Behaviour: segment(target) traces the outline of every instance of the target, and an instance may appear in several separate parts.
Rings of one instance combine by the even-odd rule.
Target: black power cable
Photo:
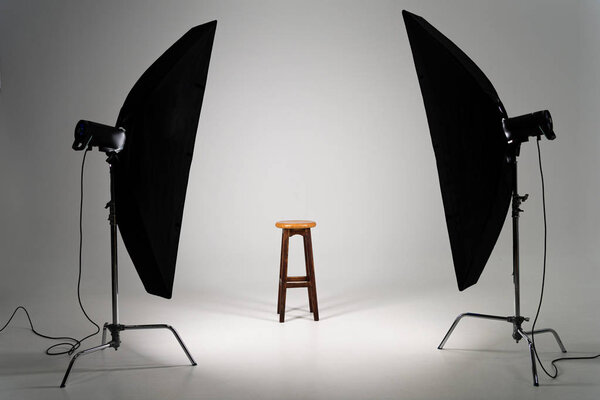
[[[80,196],[79,219],[79,248],[78,271],[77,296],[80,308],[85,316],[96,328],[95,332],[79,340],[75,338],[66,336],[51,336],[40,333],[34,327],[29,313],[25,307],[21,305],[17,306],[6,323],[0,329],[0,333],[8,326],[14,317],[18,310],[22,310],[26,315],[31,329],[34,334],[43,338],[54,340],[66,340],[70,342],[61,342],[51,346],[46,349],[45,353],[49,355],[59,355],[68,354],[70,355],[80,347],[83,341],[99,333],[100,329],[99,325],[90,318],[82,304],[80,291],[82,271],[82,249],[83,239],[82,220],[84,183],[84,169],[87,152],[90,150],[86,149],[83,156],[80,180]],[[59,351],[53,351],[54,348],[67,346],[67,350]]]
[[[556,365],[557,362],[568,360],[587,360],[599,358],[600,354],[593,356],[565,357],[556,358],[551,361],[551,364],[554,369],[554,373],[552,374],[547,371],[540,359],[535,344],[535,333],[534,335],[535,328],[540,312],[543,300],[546,272],[547,246],[547,219],[546,214],[545,191],[543,171],[542,166],[540,146],[539,144],[540,138],[539,135],[536,142],[537,146],[538,158],[541,181],[542,203],[543,214],[544,232],[543,259],[543,270],[540,295],[539,301],[535,317],[532,326],[532,330],[531,339],[536,358],[542,369],[547,376],[554,379],[558,376],[558,369]]]

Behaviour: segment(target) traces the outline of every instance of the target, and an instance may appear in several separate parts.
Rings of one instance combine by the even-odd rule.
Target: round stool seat
[[[301,229],[312,228],[316,226],[316,222],[308,220],[287,220],[283,221],[279,221],[275,223],[276,227],[284,229]]]

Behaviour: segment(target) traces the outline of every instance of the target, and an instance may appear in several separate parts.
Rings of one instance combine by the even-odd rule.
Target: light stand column
[[[118,304],[118,270],[117,247],[117,226],[114,183],[113,168],[113,163],[117,159],[117,152],[107,153],[107,161],[110,171],[110,192],[111,198],[105,208],[109,208],[109,215],[111,250],[111,277],[112,323],[107,323],[103,324],[102,341],[101,345],[97,346],[77,352],[71,359],[62,381],[59,387],[64,388],[73,366],[79,356],[89,354],[109,348],[119,349],[121,343],[120,336],[120,331],[129,330],[164,329],[171,331],[180,345],[190,362],[192,366],[197,365],[180,337],[176,331],[172,326],[165,324],[139,325],[124,325],[119,323]],[[111,337],[110,341],[106,343],[106,330],[110,331]]]
[[[513,273],[514,293],[515,299],[514,303],[515,313],[515,318],[520,318],[520,284],[519,263],[520,259],[519,248],[519,213],[523,211],[520,208],[521,202],[527,199],[528,195],[526,195],[521,198],[518,194],[517,171],[517,158],[515,156],[511,162],[513,175],[512,204],[512,224],[513,260]],[[520,338],[516,336],[516,326],[512,337],[518,342]]]
[[[533,345],[533,341],[526,335],[522,328],[522,323],[530,319],[520,315],[520,264],[519,241],[519,214],[524,211],[520,209],[521,203],[527,200],[528,195],[520,196],[518,193],[517,155],[518,151],[518,144],[516,149],[510,160],[513,178],[512,199],[512,219],[513,241],[513,266],[514,300],[515,314],[512,319],[513,329],[513,338],[517,343],[523,338],[527,341],[531,359],[532,374],[534,386],[539,386],[535,356],[535,349]]]
[[[524,211],[520,209],[521,204],[527,200],[528,194],[521,196],[518,193],[517,157],[513,154],[510,161],[513,179],[512,196],[512,214],[513,268],[514,300],[515,313],[513,317],[513,339],[518,343],[523,337],[519,332],[522,328],[522,323],[529,320],[529,318],[521,316],[520,307],[520,260],[519,245],[520,241],[519,236],[519,221],[520,213]]]
[[[119,320],[118,309],[118,269],[117,246],[117,225],[116,216],[115,195],[113,169],[111,155],[108,160],[110,173],[110,193],[111,197],[107,207],[109,210],[109,219],[111,234],[111,278],[112,300],[112,324],[117,325]]]

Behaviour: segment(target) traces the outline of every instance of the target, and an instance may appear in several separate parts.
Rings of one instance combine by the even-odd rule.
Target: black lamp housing
[[[551,114],[547,109],[540,111],[511,118],[503,119],[502,123],[508,143],[520,143],[528,141],[530,137],[539,137],[543,135],[549,140],[553,140],[557,137],[553,130],[553,124]]]
[[[100,151],[108,153],[118,153],[123,150],[125,143],[125,129],[114,127],[86,120],[81,120],[76,124],[74,136],[75,138],[72,148],[78,151],[84,150],[86,148],[98,147]]]

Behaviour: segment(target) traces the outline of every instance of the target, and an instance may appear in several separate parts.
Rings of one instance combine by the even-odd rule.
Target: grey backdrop
[[[313,237],[319,296],[325,299],[355,293],[357,305],[361,297],[403,292],[415,298],[437,291],[448,301],[438,307],[450,319],[460,310],[508,313],[512,306],[510,231],[508,222],[479,284],[462,294],[456,288],[435,163],[422,101],[401,14],[404,8],[423,16],[465,50],[491,79],[511,116],[547,108],[554,115],[557,141],[542,142],[549,222],[548,283],[543,323],[560,327],[566,319],[597,334],[599,234],[598,181],[600,140],[598,132],[600,53],[598,49],[600,5],[597,1],[272,1],[0,1],[0,174],[2,183],[0,237],[0,322],[18,303],[28,306],[42,331],[80,335],[90,330],[78,311],[75,294],[77,259],[80,154],[70,150],[74,125],[79,118],[113,124],[126,95],[141,73],[173,42],[194,25],[215,19],[219,20],[189,185],[172,302],[158,321],[176,309],[190,317],[201,302],[186,300],[199,293],[210,292],[241,296],[257,288],[275,303],[280,234],[273,222],[285,218],[309,218],[318,221]],[[109,315],[109,246],[105,204],[108,198],[108,174],[103,154],[89,153],[85,173],[83,299],[95,319],[106,320]],[[522,147],[520,186],[529,195],[522,221],[524,313],[533,314],[541,270],[542,236],[540,186],[534,141]],[[121,245],[121,294],[160,305],[167,301],[146,295]],[[292,241],[291,263],[301,263],[300,241]],[[592,338],[582,328],[579,338]],[[124,305],[126,317],[136,315]]]

